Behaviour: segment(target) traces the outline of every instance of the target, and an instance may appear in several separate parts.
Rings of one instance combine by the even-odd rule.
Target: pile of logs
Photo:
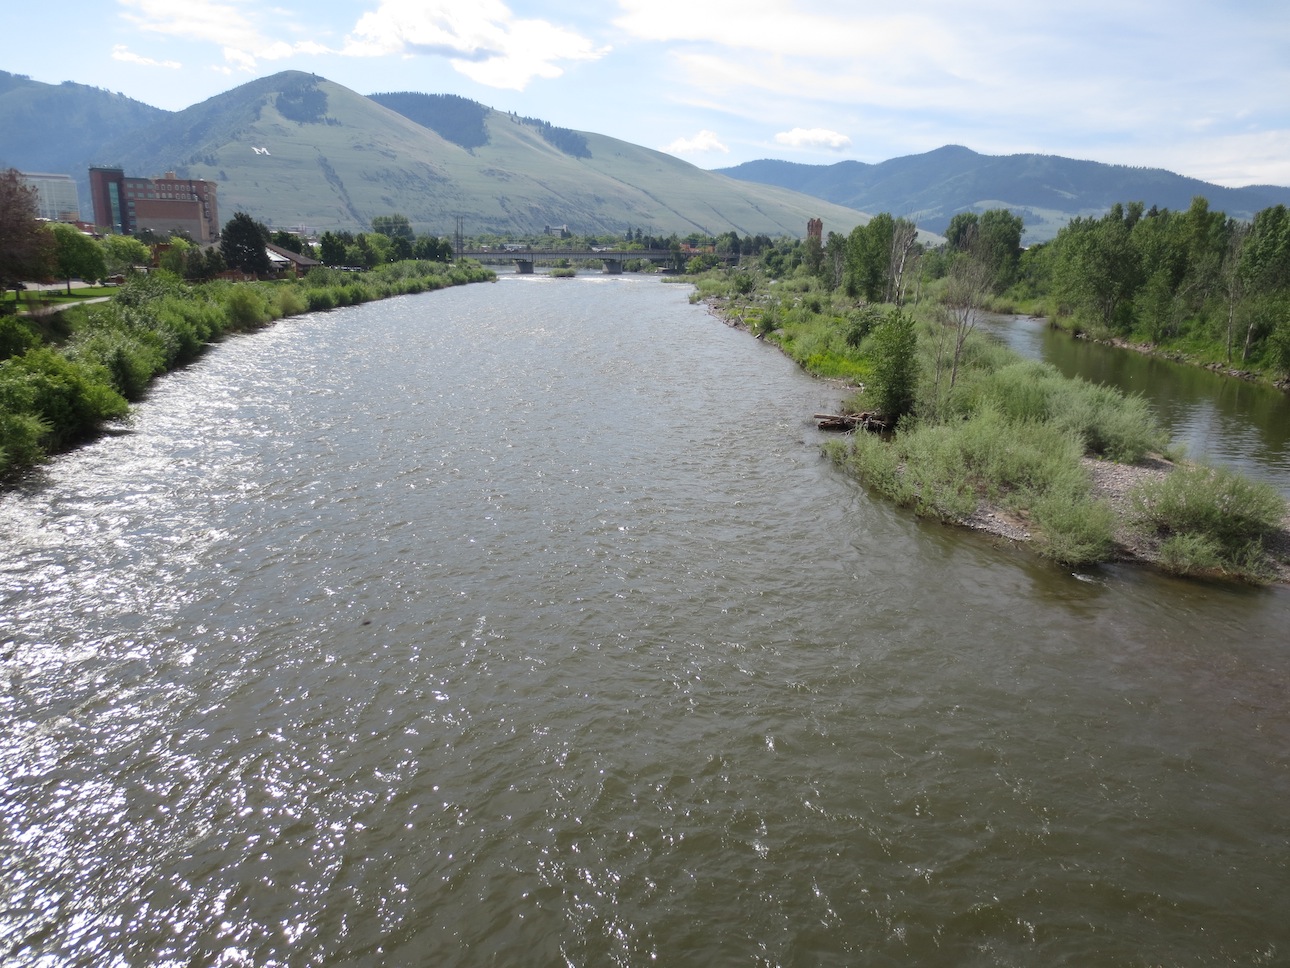
[[[819,429],[837,431],[853,431],[858,428],[878,432],[885,431],[890,428],[888,422],[882,415],[872,412],[864,412],[856,414],[843,414],[817,413],[813,415]]]

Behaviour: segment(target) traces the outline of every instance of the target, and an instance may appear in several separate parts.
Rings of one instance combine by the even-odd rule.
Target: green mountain
[[[121,132],[139,130],[164,117],[167,112],[109,91],[70,82],[54,85],[33,81],[28,77],[0,71],[0,168],[71,175],[87,186],[86,170],[93,164],[112,163],[101,155],[101,149]],[[82,192],[82,204],[89,208],[88,195]]]
[[[167,171],[217,182],[221,222],[242,210],[274,228],[366,230],[375,215],[403,213],[418,233],[451,234],[460,218],[466,233],[529,234],[560,224],[579,234],[620,233],[635,227],[649,234],[718,234],[733,229],[741,235],[804,235],[808,218],[821,217],[830,228],[845,231],[868,218],[859,212],[785,189],[753,184],[705,171],[668,155],[595,134],[556,128],[542,121],[506,114],[461,98],[408,94],[365,96],[310,73],[285,72],[251,82],[179,112],[162,112],[138,125],[121,124],[89,156],[124,168],[128,174],[155,176]],[[41,167],[84,179],[83,147]],[[5,146],[11,135],[0,133],[0,154],[16,155],[10,163],[26,168],[25,157]],[[13,131],[0,113],[0,132]]]
[[[871,213],[884,212],[913,219],[924,229],[943,235],[954,213],[1005,207],[1024,218],[1027,243],[1049,239],[1074,216],[1101,216],[1116,202],[1142,201],[1146,205],[1185,211],[1194,196],[1203,195],[1213,208],[1239,219],[1250,220],[1257,211],[1278,204],[1290,204],[1290,188],[1273,186],[1227,188],[1159,169],[1137,168],[1037,154],[987,156],[961,146],[946,146],[924,154],[893,159],[877,164],[846,161],[830,165],[809,165],[763,159],[719,170],[730,177],[794,190]]]

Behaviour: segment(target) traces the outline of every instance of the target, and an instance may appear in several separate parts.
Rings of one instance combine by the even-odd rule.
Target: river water
[[[1061,373],[1145,396],[1173,440],[1184,447],[1187,457],[1227,466],[1275,486],[1290,500],[1290,394],[1266,385],[1247,382],[1197,367],[1073,338],[1067,333],[1053,328],[1042,318],[1010,316],[987,316],[984,327],[1021,355],[1053,364]]]
[[[770,348],[689,305],[687,288],[636,277],[511,278],[295,319],[226,343],[157,386],[128,429],[62,458],[0,502],[0,956],[4,965],[1271,965],[1290,960],[1290,703],[1290,596],[1285,591],[1205,587],[1118,565],[1076,576],[991,539],[916,521],[867,496],[822,458],[810,414],[837,399]]]

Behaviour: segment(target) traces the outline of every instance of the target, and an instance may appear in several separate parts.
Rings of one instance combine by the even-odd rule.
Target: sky
[[[51,84],[69,80],[114,91],[163,109],[179,110],[257,78],[290,69],[313,72],[362,94],[397,91],[456,94],[507,111],[665,151],[709,170],[767,158],[822,165],[850,159],[873,163],[958,143],[989,156],[1031,152],[1141,167],[1158,167],[1226,186],[1290,183],[1290,4],[1283,0],[884,0],[388,0],[10,0],[0,68]]]

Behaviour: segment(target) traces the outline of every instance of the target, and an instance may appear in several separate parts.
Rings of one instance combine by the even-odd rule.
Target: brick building
[[[210,243],[219,236],[216,182],[178,178],[172,170],[159,178],[126,177],[122,169],[94,167],[88,170],[95,224],[118,234],[133,235],[146,229],[164,236],[182,233],[198,243]]]

